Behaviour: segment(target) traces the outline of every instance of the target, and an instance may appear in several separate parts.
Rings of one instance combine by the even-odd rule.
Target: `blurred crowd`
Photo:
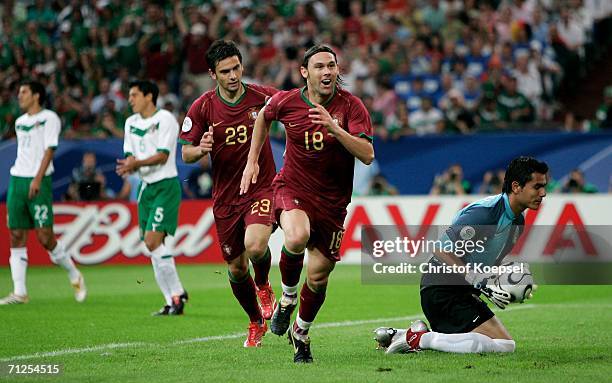
[[[463,178],[463,169],[460,164],[456,163],[450,165],[445,171],[435,176],[432,187],[430,191],[430,195],[458,195],[475,194],[492,195],[502,193],[505,174],[505,169],[500,169],[492,170],[485,172],[478,188],[475,187],[467,180]],[[588,182],[585,178],[583,171],[579,169],[573,169],[568,175],[560,180],[555,180],[550,172],[546,189],[547,193],[554,193],[577,194],[585,193],[590,194],[599,192],[596,186]]]
[[[232,39],[241,46],[245,69],[245,80],[287,89],[303,85],[298,69],[304,49],[316,42],[331,45],[338,53],[345,87],[362,98],[370,111],[377,136],[385,140],[413,134],[468,133],[475,131],[521,128],[545,125],[559,112],[559,93],[572,91],[590,68],[589,64],[610,44],[612,2],[593,0],[444,0],[266,0],[40,0],[26,1],[4,0],[0,6],[0,136],[12,137],[12,123],[19,114],[15,95],[20,80],[33,77],[45,83],[50,94],[50,106],[62,116],[64,138],[92,138],[121,137],[124,119],[130,112],[127,103],[127,83],[136,76],[155,80],[161,89],[158,106],[172,111],[180,121],[194,99],[213,86],[204,56],[213,39]],[[609,127],[612,89],[596,116],[567,116],[565,123],[567,130],[592,130]],[[283,125],[275,124],[272,135],[282,138]]]

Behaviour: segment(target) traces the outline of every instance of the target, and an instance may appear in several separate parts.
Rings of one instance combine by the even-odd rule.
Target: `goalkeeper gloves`
[[[486,274],[478,273],[471,271],[465,275],[465,280],[472,286],[477,289],[484,295],[494,304],[501,309],[504,309],[511,302],[511,294],[494,285],[487,285],[488,282],[494,280],[496,276],[495,274]]]
[[[505,309],[505,308],[510,302],[511,298],[511,294],[500,288],[493,285],[491,286],[485,286],[479,289],[491,302],[501,309]]]

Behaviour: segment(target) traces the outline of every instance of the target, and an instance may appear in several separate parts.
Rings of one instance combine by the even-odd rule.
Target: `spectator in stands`
[[[515,126],[518,123],[534,122],[534,114],[533,107],[528,98],[517,90],[517,78],[510,74],[506,79],[502,93],[498,96],[497,101],[498,102],[502,120]]]
[[[463,94],[465,103],[465,107],[470,111],[474,112],[477,108],[479,103],[482,96],[482,91],[480,87],[480,84],[475,76],[467,74],[465,82],[465,88]]]
[[[178,109],[179,105],[179,99],[177,95],[173,93],[170,89],[167,81],[158,82],[159,86],[159,95],[157,99],[157,105],[156,103],[157,108],[164,108],[168,103],[171,104],[173,109]]]
[[[444,116],[440,110],[432,106],[432,100],[426,97],[421,99],[421,107],[409,115],[409,122],[410,128],[414,130],[417,135],[438,134],[444,130]]]
[[[604,93],[604,102],[597,110],[595,115],[596,119],[596,123],[599,128],[606,129],[612,129],[612,85],[610,85],[605,88]]]
[[[445,120],[445,132],[455,133],[470,134],[474,126],[474,121],[473,114],[466,107],[464,102],[463,95],[458,89],[451,89],[448,94],[448,101],[443,109]]]
[[[388,181],[384,176],[384,175],[380,173],[374,177],[371,182],[370,189],[368,193],[369,196],[385,196],[398,195],[399,193],[395,186],[391,185]]]
[[[107,102],[110,100],[113,101],[114,111],[119,111],[123,109],[126,105],[125,100],[115,94],[111,90],[110,81],[106,78],[102,78],[99,83],[99,92],[92,100],[90,106],[91,113],[94,115],[101,113],[104,108],[108,106]]]
[[[542,82],[540,74],[538,70],[537,65],[534,61],[530,60],[530,56],[529,52],[525,50],[521,50],[516,56],[515,68],[513,72],[513,77],[516,78],[517,84],[517,90],[528,98],[531,104],[538,110],[541,103],[542,87]]]
[[[569,8],[566,6],[562,6],[560,12],[560,20],[556,23],[556,28],[559,36],[569,50],[576,53],[580,56],[584,56],[584,45],[586,41],[585,31],[582,25],[577,20],[576,15],[572,15]]]
[[[479,189],[479,194],[488,195],[492,195],[501,194],[502,191],[504,178],[505,174],[505,170],[499,169],[495,171],[487,171],[483,176],[483,180],[481,185]]]
[[[14,97],[11,97],[11,91],[7,86],[0,89],[0,141],[2,140],[11,138],[15,136],[14,125],[15,120],[20,114],[19,107]]]
[[[72,201],[92,201],[106,199],[106,179],[102,172],[96,168],[96,154],[93,152],[85,152],[82,158],[82,162],[81,166],[73,170],[71,182],[66,193],[65,199]]]
[[[482,99],[476,111],[475,120],[476,128],[480,131],[494,131],[506,127],[506,123],[502,117],[502,113],[493,92],[487,92]]]
[[[597,189],[594,185],[589,183],[585,181],[583,172],[579,169],[575,169],[571,171],[567,180],[564,184],[562,188],[562,193],[569,193],[573,194],[580,193],[597,193]]]
[[[4,1],[0,6],[3,14],[0,37],[0,88],[8,88],[29,75],[47,85],[52,107],[59,113],[67,128],[64,137],[73,138],[98,136],[101,114],[108,106],[108,96],[113,98],[115,112],[126,114],[127,85],[131,76],[148,76],[168,81],[169,94],[174,94],[181,102],[172,101],[172,110],[180,120],[194,99],[213,85],[203,56],[213,38],[233,39],[247,52],[242,63],[256,82],[286,89],[301,85],[299,73],[292,70],[303,49],[317,40],[337,47],[349,88],[359,81],[363,93],[374,97],[375,110],[383,112],[386,118],[396,112],[395,104],[388,102],[389,96],[410,100],[411,111],[417,110],[421,97],[433,98],[435,106],[450,89],[457,88],[463,92],[467,107],[473,111],[479,100],[477,89],[484,83],[483,92],[502,93],[501,73],[516,69],[519,91],[534,103],[537,111],[531,119],[511,120],[512,124],[524,126],[536,117],[550,120],[558,108],[558,94],[567,95],[590,66],[580,64],[589,58],[589,47],[600,44],[591,57],[600,57],[609,39],[610,16],[602,1],[568,1],[559,5],[551,1],[400,1],[303,1],[277,2],[177,0],[169,1],[66,1],[52,2],[40,0],[27,2]],[[525,88],[539,83],[522,77],[534,78],[531,61],[535,64],[542,79],[541,92],[532,93]],[[522,69],[520,54],[515,66],[515,54],[530,51],[527,70]],[[392,86],[383,90],[377,85],[389,81]],[[7,113],[4,102],[0,110],[0,118]],[[160,97],[160,107],[168,103]]]
[[[186,182],[183,182],[183,190],[188,199],[208,199],[212,197],[212,177],[209,156],[205,156],[198,161],[198,167],[192,170],[188,176]]]
[[[430,191],[430,194],[435,195],[463,195],[471,193],[471,185],[468,181],[463,179],[463,170],[461,164],[453,164],[441,174],[435,176],[433,185]]]
[[[385,119],[384,128],[377,132],[377,136],[384,140],[390,139],[394,141],[403,136],[407,136],[415,134],[414,130],[410,129],[409,114],[406,104],[402,103],[397,103],[396,112]]]
[[[214,86],[214,81],[210,76],[208,72],[209,69],[205,59],[205,55],[208,48],[217,37],[217,30],[220,19],[224,16],[223,7],[219,7],[217,12],[213,17],[213,21],[208,27],[202,22],[198,12],[193,7],[189,12],[195,11],[196,22],[189,27],[183,13],[180,0],[174,3],[174,18],[178,29],[183,40],[183,51],[185,56],[186,66],[185,76],[187,80],[195,84],[197,93],[202,93],[210,89]],[[190,16],[195,15],[191,12]]]

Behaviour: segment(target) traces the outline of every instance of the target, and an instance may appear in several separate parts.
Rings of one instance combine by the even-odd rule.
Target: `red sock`
[[[304,321],[309,322],[313,322],[319,310],[322,306],[325,300],[325,289],[321,292],[316,293],[311,290],[305,281],[301,289],[300,298],[299,317]]]
[[[294,254],[290,252],[283,246],[281,254],[281,258],[279,264],[283,284],[290,287],[297,286],[299,282],[301,272],[303,267],[304,253],[298,254]]]
[[[230,273],[230,284],[234,295],[244,310],[248,315],[251,322],[256,322],[260,323],[263,319],[257,299],[256,295],[255,284],[250,274],[248,274],[240,281],[233,280],[233,277]]]
[[[268,248],[263,256],[255,262],[251,261],[253,266],[254,274],[254,279],[256,286],[260,287],[266,285],[268,282],[269,277],[269,273],[271,266],[271,258],[270,249]]]

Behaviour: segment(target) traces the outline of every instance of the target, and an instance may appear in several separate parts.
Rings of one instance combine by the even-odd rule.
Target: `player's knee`
[[[310,275],[307,279],[307,285],[310,290],[318,294],[320,293],[325,294],[327,288],[328,280],[328,276],[318,276],[310,277]]]
[[[12,230],[11,229],[10,234],[11,247],[25,247],[26,245],[26,238],[27,238],[25,230]]]
[[[232,277],[237,280],[242,278],[247,274],[249,270],[248,267],[248,263],[244,262],[235,262],[237,263],[232,263],[228,264],[228,270]]]
[[[48,251],[50,251],[54,249],[56,245],[56,241],[54,236],[52,232],[51,233],[46,231],[37,231],[36,234],[37,235],[37,239],[42,246]]]
[[[161,244],[161,241],[156,238],[152,237],[145,237],[144,242],[147,249],[152,252],[153,251],[158,248]]]
[[[268,246],[267,240],[258,238],[256,239],[247,239],[245,242],[245,251],[248,258],[258,258],[262,256],[266,253]]]
[[[309,240],[310,234],[305,228],[291,228],[284,231],[285,239],[285,245],[288,250],[294,252],[298,253],[303,252]]]

